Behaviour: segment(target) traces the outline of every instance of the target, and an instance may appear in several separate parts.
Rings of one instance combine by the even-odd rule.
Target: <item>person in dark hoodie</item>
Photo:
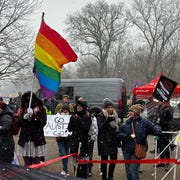
[[[14,155],[14,143],[13,136],[11,132],[12,124],[12,114],[13,114],[8,108],[6,103],[2,101],[0,103],[0,160],[3,161],[10,163],[13,161]]]
[[[68,125],[68,131],[71,132],[72,132],[70,146],[70,153],[77,153],[80,147],[80,157],[81,159],[88,158],[89,154],[88,137],[88,133],[90,129],[91,123],[91,118],[87,113],[87,102],[85,101],[77,101],[77,103],[75,107],[75,111],[72,115],[70,119],[70,121]],[[88,173],[87,170],[88,165],[86,164],[79,164],[77,168],[77,170],[75,165],[74,163],[74,166],[76,174],[77,177],[86,178]]]
[[[20,131],[18,143],[17,148],[17,155],[19,155],[23,157],[25,166],[27,166],[40,163],[41,157],[47,156],[46,155],[46,142],[43,129],[46,124],[47,118],[47,116],[44,107],[43,109],[43,104],[42,100],[38,98],[35,94],[36,93],[32,93],[32,101],[31,106],[29,109],[29,104],[31,93],[29,90],[28,92],[26,92],[22,95],[21,104],[21,117],[19,121]]]

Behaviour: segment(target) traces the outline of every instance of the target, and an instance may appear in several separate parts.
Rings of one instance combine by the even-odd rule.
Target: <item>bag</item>
[[[134,137],[135,145],[135,154],[136,158],[141,159],[142,159],[146,157],[147,146],[145,144],[145,146],[138,144],[137,143],[135,138]],[[132,133],[135,134],[133,123],[132,121],[131,125],[132,129]]]
[[[136,143],[135,146],[135,156],[139,159],[144,159],[146,156],[147,147],[146,146],[142,146],[142,145]]]

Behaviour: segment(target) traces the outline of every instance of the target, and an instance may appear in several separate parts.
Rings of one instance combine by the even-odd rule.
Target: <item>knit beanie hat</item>
[[[129,109],[129,111],[132,111],[137,114],[140,115],[140,114],[142,110],[141,106],[138,104],[134,105],[132,105]]]
[[[112,100],[108,98],[105,98],[103,101],[103,107],[104,109],[108,107],[109,106],[115,107],[114,106],[114,104]]]
[[[7,106],[7,104],[5,102],[1,101],[0,102],[0,109],[4,110]]]

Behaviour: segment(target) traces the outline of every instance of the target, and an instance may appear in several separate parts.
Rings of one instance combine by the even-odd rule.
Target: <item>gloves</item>
[[[119,128],[115,121],[111,121],[109,124],[112,128],[116,128],[116,130],[117,132]]]
[[[131,134],[130,137],[133,139],[136,137],[135,134]]]
[[[29,120],[30,121],[33,114],[33,112],[32,108],[28,108],[27,111],[26,115],[25,113],[23,117],[25,120]]]
[[[27,112],[31,117],[33,113],[33,109],[32,108],[28,108],[27,111]]]
[[[25,113],[27,114],[24,114],[23,118],[26,120],[28,120],[32,117],[31,116],[29,113]]]
[[[113,116],[109,116],[107,119],[108,122],[111,122],[115,120],[115,117]]]

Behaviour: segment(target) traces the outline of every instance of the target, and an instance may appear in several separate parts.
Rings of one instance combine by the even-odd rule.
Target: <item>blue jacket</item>
[[[134,153],[135,149],[135,141],[129,136],[133,133],[131,124],[133,121],[134,130],[137,144],[146,145],[147,143],[147,136],[150,135],[157,135],[161,134],[161,130],[160,126],[156,125],[145,119],[141,117],[136,117],[138,118],[130,118],[124,123],[120,126],[117,136],[122,142],[122,150],[125,151]]]

